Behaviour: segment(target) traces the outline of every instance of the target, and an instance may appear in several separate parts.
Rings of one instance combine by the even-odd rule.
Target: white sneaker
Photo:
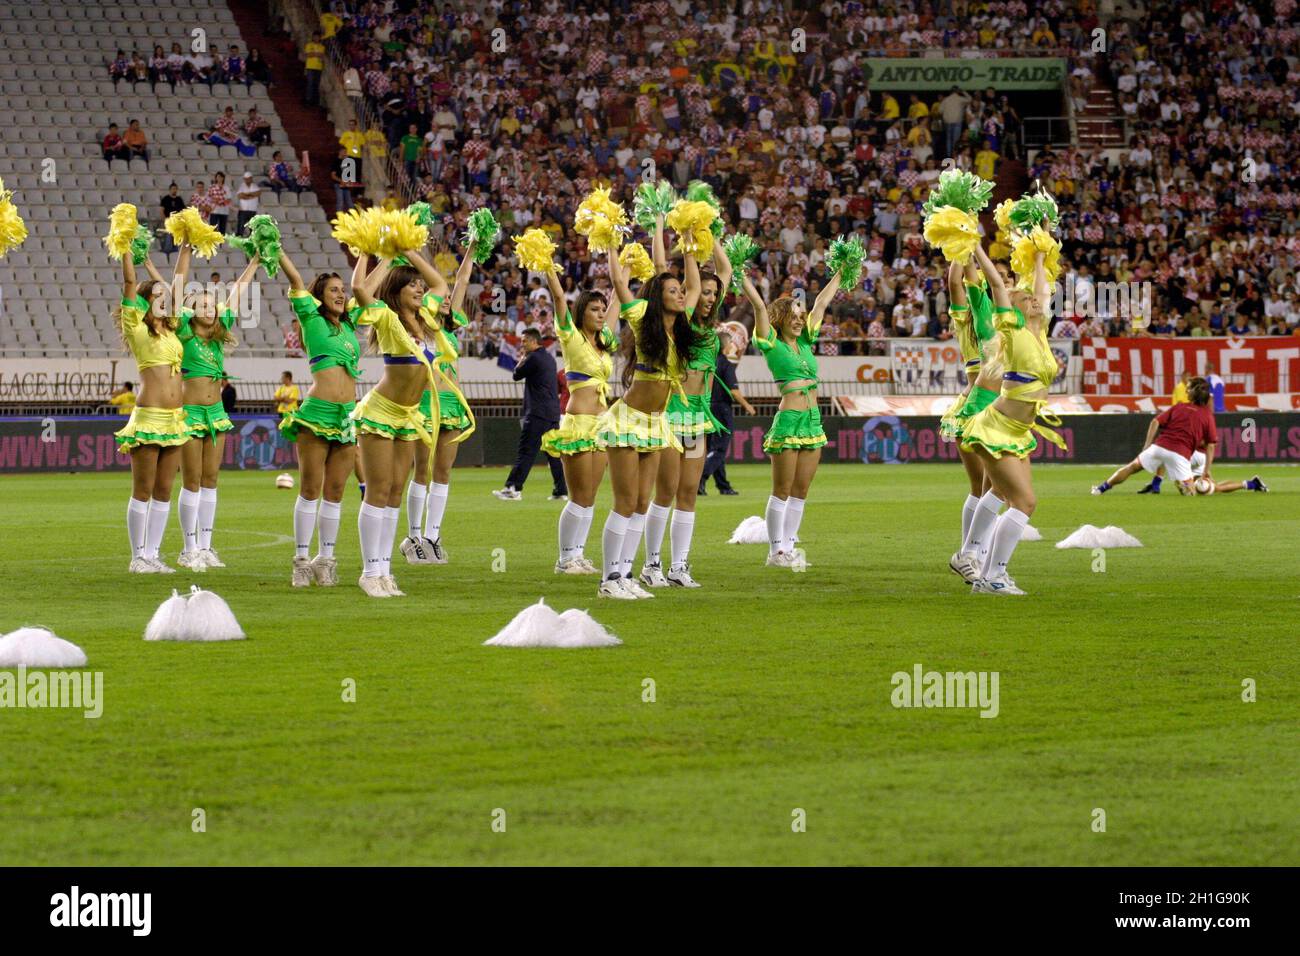
[[[151,574],[160,573],[158,566],[149,560],[142,557],[132,558],[128,568],[128,573],[141,574]]]
[[[566,560],[557,560],[554,567],[554,573],[558,574],[577,575],[584,575],[589,573],[577,558]]]
[[[552,494],[548,496],[548,500],[554,501],[555,500],[560,500],[567,501],[569,500],[567,495],[558,495]]]
[[[603,579],[598,588],[598,597],[622,600],[636,600],[636,595],[627,590],[623,585],[626,579],[621,578]]]
[[[950,559],[949,566],[952,571],[962,577],[966,583],[973,584],[980,576],[980,569],[973,556],[962,552],[956,552]]]
[[[1008,577],[1004,576],[1000,578],[980,579],[973,582],[972,593],[983,593],[1005,595],[1022,596],[1027,593],[1018,588],[1013,580]]]
[[[801,548],[796,547],[790,554],[788,565],[791,569],[797,572],[802,572],[812,567],[811,563],[807,560],[805,551]]]
[[[640,573],[640,582],[652,588],[660,588],[669,586],[669,582],[663,573],[661,565],[657,563],[644,565]]]
[[[592,561],[584,556],[579,556],[576,560],[582,567],[582,573],[587,574],[600,574],[603,572]]]
[[[522,496],[521,492],[507,486],[505,488],[493,491],[492,494],[500,500],[521,500]]]
[[[227,566],[220,559],[217,553],[213,550],[209,548],[199,552],[201,558],[206,568],[223,568]]]
[[[389,595],[393,597],[406,596],[405,592],[400,590],[394,577],[390,574],[382,577],[381,580]]]
[[[629,591],[637,599],[654,598],[656,595],[642,587],[640,583],[634,578],[628,577],[619,578],[625,590]]]
[[[295,555],[292,566],[291,586],[295,588],[308,588],[314,583],[314,577],[310,559]]]
[[[359,587],[369,596],[373,598],[387,598],[392,596],[387,589],[384,583],[384,578],[376,576],[368,577],[363,575],[358,580]]]
[[[431,541],[427,538],[424,538],[425,547],[430,556],[430,564],[444,565],[448,563],[448,557],[440,542],[440,538]]]
[[[669,584],[676,587],[693,588],[698,588],[702,586],[693,579],[689,572],[689,565],[683,565],[683,566],[671,568],[667,574],[666,579]]]
[[[769,552],[766,561],[766,566],[773,567],[790,567],[792,563],[792,555],[783,551],[779,551],[774,553]]]
[[[1091,487],[1091,494],[1096,496],[1100,495],[1104,493],[1099,486],[1095,485]]]
[[[405,557],[408,564],[419,565],[432,563],[423,543],[425,539],[406,536],[399,546],[400,553]]]
[[[145,559],[151,563],[154,567],[156,573],[172,574],[176,573],[175,569],[167,565],[158,558]]]
[[[309,563],[317,586],[328,587],[336,586],[338,582],[337,569],[337,562],[335,558],[318,555]]]
[[[182,552],[178,557],[177,562],[179,566],[198,573],[202,573],[207,570],[207,566],[202,559],[201,552],[197,551]]]

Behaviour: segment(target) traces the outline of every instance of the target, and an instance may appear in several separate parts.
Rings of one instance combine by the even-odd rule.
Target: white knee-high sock
[[[661,565],[662,544],[672,508],[651,502],[645,517],[644,532],[645,536],[646,564]]]
[[[585,556],[585,545],[589,537],[590,528],[594,519],[594,505],[581,509],[581,525],[577,533],[576,542],[576,552],[577,556],[581,557]]]
[[[980,497],[969,493],[963,505],[962,514],[962,547],[964,547],[971,525],[980,501]]]
[[[567,562],[577,556],[579,543],[579,534],[582,528],[584,509],[570,500],[561,512],[559,519],[558,526],[559,558],[561,562]]]
[[[171,506],[170,500],[163,501],[151,500],[148,507],[148,519],[146,531],[146,543],[144,557],[152,559],[157,559],[169,517]]]
[[[358,513],[358,529],[363,560],[363,577],[379,577],[384,574],[382,558],[383,527],[386,509],[373,506],[363,502]]]
[[[628,516],[623,516],[611,510],[604,525],[602,537],[602,561],[604,569],[604,580],[619,577],[621,569],[622,547],[629,521]]]
[[[433,482],[429,487],[428,508],[424,535],[432,541],[440,540],[441,525],[447,505],[449,493],[449,484]]]
[[[196,539],[197,547],[201,550],[207,550],[211,548],[217,501],[217,489],[204,487],[199,490],[199,521]]]
[[[300,496],[296,499],[294,511],[294,529],[296,557],[305,558],[309,557],[310,548],[317,521],[318,500],[309,500]]]
[[[677,569],[685,566],[689,557],[695,519],[695,512],[674,509],[671,521],[671,568]]]
[[[783,541],[782,549],[788,553],[793,553],[798,532],[804,512],[805,500],[791,496],[786,501],[786,508],[783,523],[782,537]]]
[[[406,501],[408,536],[412,538],[418,538],[422,536],[422,531],[426,502],[428,494],[428,486],[411,481],[407,489]]]
[[[400,507],[393,506],[384,509],[382,536],[380,545],[382,554],[382,566],[384,575],[391,575],[391,559],[397,531],[400,521],[401,511]]]
[[[199,518],[200,493],[182,488],[178,496],[178,514],[183,535],[183,551],[192,552],[197,550],[197,533]]]
[[[640,546],[646,523],[646,514],[640,513],[634,513],[628,520],[628,524],[623,538],[622,557],[620,572],[624,577],[631,577],[633,565]]]
[[[975,510],[961,550],[963,554],[976,556],[989,545],[998,513],[1004,503],[990,490],[981,497]]]
[[[332,502],[322,499],[320,503],[318,517],[318,552],[320,556],[327,558],[333,558],[336,541],[341,518],[341,502]]]
[[[983,566],[982,576],[987,579],[1001,578],[1007,576],[1007,566],[1029,520],[1026,514],[1014,508],[1010,508],[998,518],[992,538],[988,558]]]
[[[770,553],[776,553],[783,548],[783,528],[787,502],[775,496],[769,496],[765,512],[765,518],[769,541]]]
[[[127,527],[132,559],[143,558],[146,547],[149,506],[149,501],[141,501],[131,497],[129,501],[127,513]]]

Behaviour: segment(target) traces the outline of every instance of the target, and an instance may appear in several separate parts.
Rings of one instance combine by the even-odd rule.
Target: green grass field
[[[945,565],[956,545],[965,481],[957,467],[825,465],[816,481],[801,532],[812,567],[804,574],[763,567],[764,547],[726,545],[731,530],[766,501],[766,469],[734,468],[740,498],[701,498],[692,565],[705,588],[640,602],[597,602],[594,578],[553,576],[556,502],[547,502],[544,468],[516,504],[491,498],[502,471],[456,472],[444,535],[450,566],[395,569],[408,599],[368,601],[356,587],[356,488],[349,489],[340,544],[342,587],[290,590],[292,492],[275,490],[271,474],[223,474],[215,544],[230,567],[203,575],[127,576],[126,476],[4,477],[0,632],[38,622],[81,645],[104,678],[104,716],[90,721],[74,710],[0,710],[0,864],[822,864],[1241,865],[1297,863],[1297,638],[1300,469],[1265,469],[1273,494],[1137,497],[1138,480],[1100,499],[1087,491],[1108,469],[1045,465],[1036,472],[1042,542],[1021,544],[1011,570],[1029,598],[973,597]],[[192,579],[226,597],[251,639],[214,645],[145,644],[142,630],[160,600]],[[626,642],[616,649],[550,650],[481,647],[519,609],[544,595],[555,608],[586,607]],[[973,709],[894,709],[890,675],[924,669],[1000,673],[1000,715],[982,720]],[[1110,550],[1099,573],[1090,552],[1051,546],[1082,523],[1119,525],[1144,541],[1143,550]],[[587,551],[597,558],[607,485]],[[174,508],[165,549],[173,560],[180,540]],[[1218,479],[1249,477],[1246,467],[1220,466]],[[1258,702],[1242,702],[1243,679],[1256,681]],[[1106,811],[1106,833],[1092,831],[1094,807]],[[192,832],[193,809],[206,811],[206,832]],[[806,812],[806,832],[791,832],[794,809]],[[656,702],[643,702],[643,679],[654,679]],[[505,809],[506,832],[492,831],[495,809]],[[356,702],[342,701],[347,678],[356,681]],[[496,548],[504,549],[505,571],[491,571]]]

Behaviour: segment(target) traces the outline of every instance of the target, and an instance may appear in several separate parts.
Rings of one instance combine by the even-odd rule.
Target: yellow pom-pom
[[[712,224],[717,215],[716,210],[707,202],[681,199],[677,202],[665,217],[665,224],[678,235],[678,243],[676,249],[692,255],[699,261],[706,261],[711,257],[714,239],[711,229]]]
[[[924,226],[923,234],[926,241],[931,245],[939,248],[948,261],[964,265],[970,258],[980,241],[979,224],[973,215],[953,206],[945,206],[934,212]]]
[[[1011,253],[1011,247],[1009,241],[1004,240],[1003,234],[999,232],[999,237],[994,243],[990,244],[988,251],[989,257],[994,260],[999,260],[1007,258]]]
[[[637,242],[632,242],[623,247],[619,254],[619,263],[628,270],[631,276],[639,281],[644,282],[652,278],[655,273],[654,263],[643,245]]]
[[[555,244],[544,230],[537,228],[529,228],[520,236],[514,236],[515,251],[522,268],[535,272],[559,272],[559,267],[552,260],[556,248]]]
[[[1057,282],[1061,269],[1060,255],[1061,243],[1053,237],[1041,226],[1037,226],[1027,235],[1022,234],[1015,240],[1011,253],[1011,267],[1017,278],[1016,289],[1022,291],[1032,291],[1035,255],[1039,252],[1044,253],[1044,268],[1049,285]]]
[[[28,231],[22,218],[12,200],[12,193],[4,187],[3,181],[0,179],[0,259],[9,251],[20,246],[27,237]]]
[[[337,214],[332,222],[332,237],[348,248],[353,257],[358,257],[364,254],[370,254],[372,250],[363,251],[362,246],[364,233],[368,220],[363,216],[364,210],[353,208]]]
[[[169,216],[164,224],[164,228],[173,238],[177,245],[187,244],[193,247],[195,254],[203,258],[210,258],[218,246],[224,242],[224,236],[214,227],[203,221],[200,211],[192,206],[182,210]]]
[[[428,229],[418,223],[413,215],[404,208],[395,210],[371,210],[376,222],[375,232],[378,244],[375,251],[384,258],[394,258],[405,252],[422,248],[428,241]]]
[[[609,188],[596,188],[582,202],[575,213],[574,230],[587,238],[589,248],[595,252],[610,251],[618,248],[622,243],[624,235],[628,232],[628,219],[622,205],[611,200]]]
[[[120,260],[130,252],[132,243],[138,231],[138,214],[136,206],[129,203],[118,203],[111,212],[109,233],[103,239],[111,259]]]
[[[1014,200],[1006,199],[997,206],[994,212],[994,218],[997,229],[1000,233],[1009,233],[1011,228],[1010,219],[1010,214],[1011,210],[1014,205]]]

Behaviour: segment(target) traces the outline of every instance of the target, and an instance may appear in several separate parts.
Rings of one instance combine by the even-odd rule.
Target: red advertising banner
[[[1270,337],[1157,339],[1153,338],[1087,338],[1080,341],[1083,364],[1083,392],[1095,395],[1149,395],[1168,396],[1184,370],[1193,375],[1205,375],[1210,367],[1225,380],[1225,394],[1250,394],[1300,391],[1300,336]]]

